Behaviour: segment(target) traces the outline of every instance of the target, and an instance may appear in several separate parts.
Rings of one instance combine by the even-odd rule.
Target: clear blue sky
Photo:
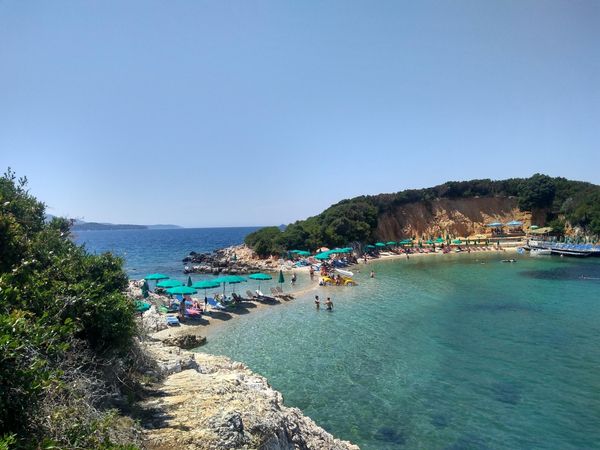
[[[225,226],[287,223],[316,214],[342,198],[430,186],[449,180],[527,176],[537,172],[600,183],[600,1],[596,0],[299,1],[12,1],[0,0],[0,170],[10,167],[29,178],[32,192],[48,204],[50,213],[96,221],[127,223],[174,223],[186,226]]]

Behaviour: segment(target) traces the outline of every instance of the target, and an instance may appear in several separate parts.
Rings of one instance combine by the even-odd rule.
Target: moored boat
[[[537,256],[550,255],[552,254],[552,250],[550,249],[536,248],[532,248],[530,251],[530,256]]]

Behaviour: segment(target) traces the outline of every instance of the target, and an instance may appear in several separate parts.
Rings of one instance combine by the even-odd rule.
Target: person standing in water
[[[314,300],[316,308],[318,311],[320,308],[320,303],[319,296],[317,295],[315,295],[315,302]]]
[[[330,298],[331,297],[327,297],[327,299],[325,303],[326,307],[326,309],[332,311],[333,309],[333,303]]]
[[[373,271],[371,271],[370,276],[370,278],[374,278],[375,276],[375,272]]]

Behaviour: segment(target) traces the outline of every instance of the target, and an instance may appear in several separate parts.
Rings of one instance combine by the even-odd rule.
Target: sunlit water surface
[[[211,334],[207,345],[201,351],[226,355],[243,362],[268,379],[274,388],[282,392],[287,405],[298,407],[335,436],[355,442],[365,449],[561,449],[600,448],[600,260],[518,256],[518,263],[500,263],[501,256],[474,254],[437,256],[371,263],[356,276],[360,286],[320,288],[309,296],[243,316]],[[315,309],[312,298],[314,294],[331,295],[336,307],[333,313]],[[377,273],[373,280],[368,277],[371,268]]]

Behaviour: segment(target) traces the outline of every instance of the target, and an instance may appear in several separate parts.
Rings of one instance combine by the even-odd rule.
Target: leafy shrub
[[[43,441],[45,432],[37,426],[40,403],[52,392],[65,391],[64,361],[73,357],[72,342],[82,342],[97,360],[128,352],[135,331],[134,304],[122,294],[127,282],[120,259],[108,254],[92,256],[69,240],[69,221],[55,218],[47,224],[45,220],[45,205],[27,193],[27,182],[25,178],[18,179],[10,169],[0,179],[0,387],[0,435],[14,436],[18,445],[33,446],[32,440]],[[107,446],[109,441],[100,439],[87,448]],[[3,445],[8,445],[8,438],[4,438]],[[90,431],[82,429],[82,434]]]

